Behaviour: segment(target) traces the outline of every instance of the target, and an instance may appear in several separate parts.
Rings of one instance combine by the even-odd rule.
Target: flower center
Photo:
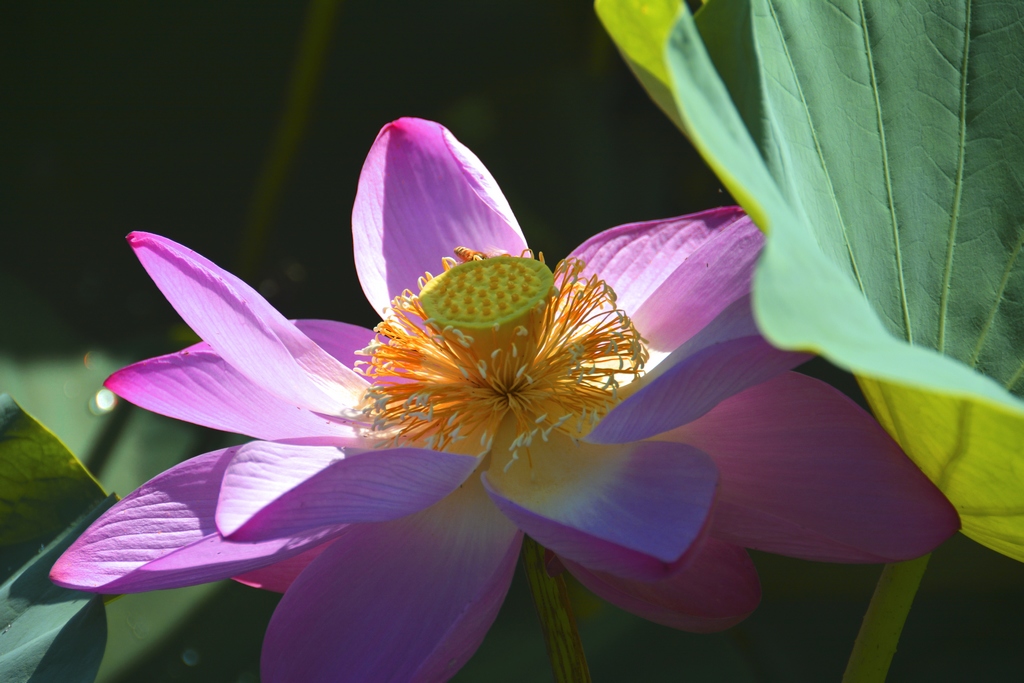
[[[553,274],[544,263],[532,259],[504,256],[495,258],[473,260],[458,265],[425,283],[418,295],[423,309],[439,326],[457,326],[465,332],[470,330],[484,332],[489,328],[514,326],[533,308],[544,303],[549,296],[554,285]]]
[[[531,255],[484,258],[472,251],[473,257],[464,263],[444,258],[444,272],[436,277],[427,272],[421,280],[418,296],[407,290],[395,299],[383,322],[376,328],[378,339],[361,353],[370,357],[358,369],[372,380],[364,409],[378,432],[397,443],[479,454],[507,452],[508,467],[525,454],[536,437],[547,441],[553,430],[578,439],[618,402],[618,387],[640,375],[648,355],[643,340],[626,314],[615,306],[615,293],[598,277],[583,278],[584,262],[567,258],[553,270]]]

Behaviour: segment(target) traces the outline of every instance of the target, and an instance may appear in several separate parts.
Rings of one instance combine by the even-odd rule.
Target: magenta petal
[[[726,207],[681,217],[619,226],[593,236],[571,254],[587,263],[586,272],[596,274],[610,285],[617,295],[617,305],[629,314],[653,350],[670,352],[698,332],[732,302],[749,293],[752,273],[763,242],[763,235],[739,207]]]
[[[265,567],[232,577],[237,582],[253,587],[280,593],[284,593],[304,569],[335,541],[333,539],[325,543],[315,546],[297,555]]]
[[[129,241],[139,259],[156,284],[189,326],[235,369],[263,388],[299,406],[328,415],[349,415],[358,403],[366,386],[365,380],[322,349],[284,317],[247,284],[196,253],[170,240],[154,235],[136,232],[129,235]]]
[[[318,557],[291,585],[271,619],[262,648],[261,679],[266,683],[334,683],[373,681],[444,681],[453,676],[474,653],[494,619],[508,589],[518,555],[521,535],[490,503],[475,479],[456,493],[430,509],[398,520],[377,524],[353,525]]]
[[[287,536],[326,526],[351,523],[388,521],[429,507],[459,487],[480,463],[472,456],[412,448],[374,450],[254,442],[241,447],[224,476],[216,515],[218,530],[232,541],[258,541]]]
[[[749,297],[745,296],[730,305],[710,324],[662,362],[654,372],[639,380],[641,388],[627,398],[604,417],[585,439],[593,443],[624,443],[652,437],[698,418],[726,398],[793,368],[809,359],[809,355],[775,349],[756,332],[749,310]]]
[[[440,124],[415,118],[402,118],[382,128],[368,155],[361,172],[352,220],[356,265],[363,291],[373,307],[380,313],[405,289],[415,289],[418,279],[426,272],[442,272],[441,258],[454,256],[453,249],[460,246],[487,253],[500,252],[519,256],[526,247],[526,242],[506,200],[491,175],[479,160]]]
[[[600,597],[621,608],[659,624],[691,632],[706,633],[724,630],[742,621],[757,607],[762,594],[755,566],[744,548],[707,537],[683,570],[671,577],[653,582],[633,581],[605,573],[591,571],[573,562],[565,561],[566,568],[586,587]]]
[[[960,528],[956,510],[868,413],[829,385],[797,373],[786,373],[727,399],[703,417],[662,437],[695,445],[709,453],[721,471],[721,491],[711,532],[716,537],[751,548],[812,560],[843,562],[894,562],[914,558],[932,550]]]
[[[715,495],[718,474],[708,456],[691,447],[666,447],[664,443],[647,442],[611,449],[583,445],[577,464],[585,460],[587,464],[574,476],[543,481],[543,473],[536,483],[538,491],[529,484],[513,482],[491,470],[482,479],[493,501],[523,531],[560,556],[594,569],[641,580],[660,579],[677,571],[685,563],[687,550],[702,535]],[[550,458],[554,453],[543,453],[535,459]]]
[[[217,494],[223,474],[238,448],[234,447],[197,456],[155,477],[106,512],[78,538],[53,567],[50,578],[59,585],[92,592],[111,593],[139,592],[197,584],[226,578],[286,559],[326,540],[342,528],[319,529],[303,535],[264,543],[231,543],[219,537],[214,522]]]

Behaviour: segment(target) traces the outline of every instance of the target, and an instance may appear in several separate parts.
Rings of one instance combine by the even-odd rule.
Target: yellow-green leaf
[[[675,18],[680,6],[680,0],[596,0],[595,7],[598,15],[630,67],[655,102],[677,126],[682,127],[675,105],[668,72],[664,60],[663,47],[675,22]]]
[[[1003,406],[965,397],[946,396],[933,392],[860,376],[859,382],[881,423],[914,458],[923,471],[942,489],[958,509],[965,529],[976,541],[1017,559],[1024,559],[1021,554],[1020,530],[1024,525],[1024,469],[1024,432],[1019,414],[1007,411]]]
[[[105,492],[80,462],[56,436],[26,413],[5,393],[0,398],[0,546],[10,545],[50,534],[64,528],[105,498]]]

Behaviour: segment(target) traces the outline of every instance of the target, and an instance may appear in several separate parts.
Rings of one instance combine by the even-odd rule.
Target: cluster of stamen
[[[615,294],[602,279],[583,276],[584,263],[574,258],[560,262],[553,273],[529,252],[520,257],[502,256],[485,259],[471,251],[469,261],[444,260],[444,272],[435,278],[429,272],[421,278],[419,295],[407,290],[395,298],[373,344],[361,353],[370,357],[358,367],[373,383],[367,393],[365,411],[377,432],[394,442],[442,450],[452,449],[458,442],[471,439],[458,450],[483,454],[490,452],[500,425],[510,415],[514,417],[515,436],[508,445],[510,467],[537,437],[547,442],[552,430],[580,439],[619,401],[618,387],[641,374],[648,355],[643,340],[626,314],[615,306]]]

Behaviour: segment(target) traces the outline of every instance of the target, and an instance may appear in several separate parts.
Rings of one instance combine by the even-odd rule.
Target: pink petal
[[[142,361],[117,371],[103,384],[116,394],[145,409],[167,416],[216,429],[248,435],[259,439],[276,440],[310,437],[326,437],[351,445],[361,442],[352,426],[342,421],[322,416],[288,402],[258,386],[232,367],[203,342],[179,352]]]
[[[146,270],[187,324],[236,370],[261,387],[298,406],[329,415],[351,415],[367,384],[365,380],[320,348],[244,282],[192,251],[170,240],[154,235],[136,232],[129,235],[129,241]]]
[[[809,359],[809,355],[775,349],[757,333],[749,308],[749,296],[745,296],[731,304],[708,325],[668,357],[651,373],[637,381],[639,388],[605,416],[585,439],[594,443],[624,443],[652,437],[698,418],[726,398],[793,368]]]
[[[724,630],[744,620],[758,605],[761,595],[760,586],[755,566],[743,548],[708,537],[684,569],[672,577],[652,582],[640,582],[590,570],[570,561],[565,562],[567,568],[581,583],[598,596],[621,608],[659,624],[691,632],[706,633]]]
[[[571,254],[587,262],[587,272],[596,274],[616,291],[618,305],[632,317],[634,323],[648,341],[652,351],[671,352],[707,325],[730,303],[749,293],[752,273],[763,242],[763,235],[739,207],[726,207],[675,218],[619,226],[593,236]]]
[[[237,582],[253,587],[280,593],[284,593],[306,567],[335,541],[334,540],[313,547],[295,556],[265,567],[232,577]]]
[[[404,518],[379,524],[353,525],[297,578],[281,601],[268,627],[262,654],[261,679],[267,683],[295,682],[443,681],[454,675],[476,650],[495,617],[510,583],[519,551],[521,534],[492,506],[475,478],[437,506]]]
[[[220,480],[238,448],[234,447],[197,456],[155,477],[106,512],[76,540],[52,568],[51,579],[60,586],[101,593],[129,593],[192,585],[226,578],[286,559],[324,542],[344,527],[319,529],[304,535],[261,543],[232,543],[221,538],[215,528],[214,515]]]
[[[459,487],[480,463],[475,457],[415,448],[402,448],[379,450],[281,444],[256,441],[242,446],[224,474],[216,516],[218,529],[223,536],[235,541],[259,541],[302,533],[310,529],[349,523],[388,521],[429,507]]]
[[[179,352],[142,361],[117,371],[106,380],[105,386],[127,400],[150,411],[196,424],[268,440],[322,437],[351,446],[359,445],[363,441],[351,426],[298,407],[257,385],[233,368],[202,341]],[[321,347],[350,368],[357,358],[354,352],[367,347],[375,335],[373,331],[354,325],[324,320],[298,320],[294,324]]]
[[[506,200],[491,175],[479,160],[440,124],[415,118],[402,118],[382,128],[369,153],[361,173],[352,219],[356,265],[363,291],[373,307],[380,313],[405,289],[416,291],[417,280],[426,272],[442,272],[442,257],[454,257],[453,248],[460,246],[487,253],[498,252],[520,255],[526,247],[526,242]]]
[[[693,444],[712,455],[722,474],[721,492],[712,528],[714,536],[743,546],[805,559],[838,562],[893,562],[911,559],[930,551],[958,530],[960,521],[953,507],[870,415],[829,385],[798,373],[786,373],[727,399],[703,417],[660,438]]]
[[[715,494],[718,475],[708,456],[693,448],[663,448],[664,444],[650,442],[610,448],[582,444],[578,447],[557,445],[546,451],[534,444],[530,449],[531,464],[514,462],[508,473],[493,468],[483,476],[484,485],[497,506],[523,531],[560,556],[594,569],[641,580],[654,580],[673,574],[685,563],[688,548],[702,535]]]
[[[362,356],[356,354],[370,345],[376,335],[375,331],[360,326],[337,321],[317,319],[298,319],[291,321],[299,330],[312,340],[322,349],[335,358],[348,368],[354,368],[357,361],[366,359]]]

